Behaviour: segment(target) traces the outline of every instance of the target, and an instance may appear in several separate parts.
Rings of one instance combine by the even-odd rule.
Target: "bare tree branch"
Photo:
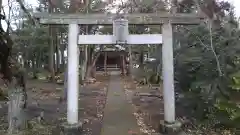
[[[218,57],[215,50],[213,46],[213,38],[212,27],[213,21],[209,21],[209,29],[210,39],[210,43],[211,51],[212,51],[215,58],[216,59],[217,69],[220,77],[223,75],[220,64]]]
[[[10,0],[8,0],[9,9],[8,16],[7,27],[7,31],[6,31],[9,35],[10,25],[10,20],[11,14],[10,13],[12,9],[12,2],[10,5]],[[5,13],[5,15],[6,15],[6,14]]]
[[[23,1],[21,0],[16,0],[19,4],[21,8],[27,16],[30,21],[31,21],[33,25],[36,25],[37,24],[35,20],[27,9],[24,5]]]

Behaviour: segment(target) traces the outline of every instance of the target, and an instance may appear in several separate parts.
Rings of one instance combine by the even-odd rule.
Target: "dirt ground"
[[[149,134],[157,133],[159,129],[159,123],[161,119],[162,121],[164,117],[163,112],[163,101],[162,97],[161,90],[157,89],[151,89],[147,86],[136,86],[136,84],[132,81],[130,81],[130,78],[124,78],[125,92],[129,101],[132,105],[134,109],[134,114],[137,120],[138,124],[141,128],[142,132]]]
[[[134,114],[138,122],[138,124],[141,128],[143,132],[148,134],[151,135],[154,133],[158,133],[159,131],[159,125],[161,120],[164,120],[164,109],[163,96],[163,92],[161,88],[151,88],[148,86],[137,86],[137,83],[135,83],[128,77],[127,77],[123,79],[124,81],[125,92],[129,101],[132,105],[134,109]],[[182,129],[186,134],[196,135],[205,134],[200,130],[188,119],[189,117],[187,112],[190,111],[189,108],[184,108],[183,105],[184,103],[178,101],[178,100],[180,96],[175,90],[176,97],[175,95],[176,105],[176,116],[177,120],[181,122],[183,124]],[[218,135],[214,132],[208,133],[212,135]]]
[[[66,102],[59,103],[59,99],[63,94],[63,85],[60,85],[38,80],[29,80],[27,83],[28,102],[28,106],[26,110],[27,116],[32,126],[29,130],[30,134],[44,135],[55,134],[59,135],[57,126],[61,124],[62,122],[66,121]],[[108,77],[107,76],[97,75],[97,81],[95,84],[91,84],[87,86],[84,86],[80,89],[79,116],[80,121],[84,122],[83,131],[83,135],[97,135],[100,133],[102,120],[103,116],[103,111],[105,104],[107,91]],[[0,134],[2,134],[6,131],[7,127],[7,102],[1,100],[0,105]],[[43,120],[40,122],[37,121],[37,118],[43,113]]]
[[[28,106],[26,110],[28,118],[30,122],[31,127],[28,131],[29,133],[23,135],[30,135],[34,134],[39,135],[59,135],[59,130],[58,126],[64,122],[66,122],[66,102],[59,103],[59,99],[63,94],[63,85],[60,85],[38,80],[29,80],[27,84],[28,102]],[[125,89],[125,93],[129,103],[133,106],[133,113],[135,116],[142,132],[150,135],[159,131],[159,122],[164,119],[164,110],[163,102],[162,93],[161,89],[152,89],[147,86],[137,86],[128,76],[123,78],[123,84]],[[79,118],[83,123],[83,135],[100,135],[102,126],[102,122],[104,110],[107,94],[107,88],[109,81],[109,76],[103,76],[99,73],[96,78],[97,82],[95,84],[91,84],[80,88],[79,107]],[[0,135],[4,134],[7,128],[7,103],[3,101],[0,104]],[[40,122],[37,120],[42,113],[43,115],[43,120]]]

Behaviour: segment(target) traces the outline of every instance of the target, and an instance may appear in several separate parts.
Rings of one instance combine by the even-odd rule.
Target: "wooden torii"
[[[172,14],[167,12],[160,12],[162,13],[138,14],[128,14],[124,15],[125,19],[127,20],[129,25],[161,25],[162,29],[162,34],[127,35],[127,39],[126,44],[162,44],[162,60],[163,66],[162,70],[163,78],[163,84],[164,106],[164,123],[161,123],[167,127],[167,128],[180,126],[175,119],[175,104],[174,81],[173,52],[173,38],[172,25],[197,25],[201,23],[204,17],[198,14],[190,14],[176,13]],[[40,19],[40,23],[44,24],[61,25],[69,25],[68,44],[68,79],[68,100],[67,119],[68,125],[75,127],[79,126],[78,117],[78,93],[79,89],[78,82],[78,49],[77,44],[114,44],[116,43],[112,35],[81,35],[77,36],[79,33],[79,24],[83,24],[87,25],[91,24],[98,25],[112,25],[117,15],[115,14],[55,14],[41,13],[37,13],[33,16]]]

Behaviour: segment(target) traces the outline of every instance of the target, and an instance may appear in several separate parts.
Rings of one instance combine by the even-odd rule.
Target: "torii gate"
[[[78,49],[77,45],[79,44],[83,45],[90,44],[162,44],[162,60],[163,66],[162,70],[163,76],[163,84],[164,106],[164,122],[160,123],[166,127],[166,129],[179,126],[175,119],[175,105],[174,82],[173,52],[173,38],[172,25],[196,25],[200,23],[204,18],[198,14],[187,14],[177,13],[173,14],[167,13],[137,14],[129,14],[125,15],[126,20],[124,19],[119,19],[119,18],[115,20],[116,14],[58,14],[38,13],[34,16],[40,19],[40,23],[45,24],[65,24],[69,26],[68,43],[68,81],[67,116],[67,127],[72,129],[77,128],[82,125],[78,121],[78,96],[79,92],[78,79],[79,79],[78,74]],[[83,24],[90,25],[88,24],[103,25],[113,25],[113,35],[79,35],[79,24]],[[139,25],[145,24],[150,25],[162,25],[162,34],[152,34],[130,35],[128,33],[128,24]]]

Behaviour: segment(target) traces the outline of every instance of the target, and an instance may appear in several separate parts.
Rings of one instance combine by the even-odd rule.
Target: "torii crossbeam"
[[[135,14],[131,14],[121,15],[125,17],[130,25],[132,24],[137,25],[137,24],[141,25],[145,24],[150,25],[156,25],[163,24],[169,21],[171,24],[175,25],[195,25],[200,23],[204,18],[205,17],[199,14],[189,14],[181,13],[171,14],[167,12],[162,12],[158,13],[152,13],[148,14],[144,13]],[[40,19],[40,23],[45,24],[67,24],[72,23],[81,24],[85,24],[90,25],[88,24],[105,25],[112,25],[112,23],[116,16],[120,16],[117,14],[67,14],[59,14],[39,13],[35,13],[34,15],[35,17]]]
[[[145,24],[148,25],[161,25],[162,29],[162,34],[134,35],[128,35],[126,39],[127,39],[126,44],[162,44],[162,58],[163,66],[162,70],[163,78],[163,84],[164,106],[164,122],[161,124],[169,128],[174,128],[180,125],[176,123],[175,116],[175,104],[174,81],[173,52],[173,38],[172,25],[197,25],[201,23],[204,17],[198,14],[181,14],[177,13],[173,14],[167,13],[152,13],[150,14],[128,14],[123,16],[128,20],[128,24],[141,25]],[[40,23],[44,24],[65,25],[69,25],[68,46],[68,87],[68,124],[78,124],[78,93],[79,89],[78,84],[78,49],[77,44],[115,44],[114,35],[79,35],[79,24],[83,24],[108,25],[112,25],[117,15],[115,14],[58,14],[38,13],[33,16],[40,19]]]

